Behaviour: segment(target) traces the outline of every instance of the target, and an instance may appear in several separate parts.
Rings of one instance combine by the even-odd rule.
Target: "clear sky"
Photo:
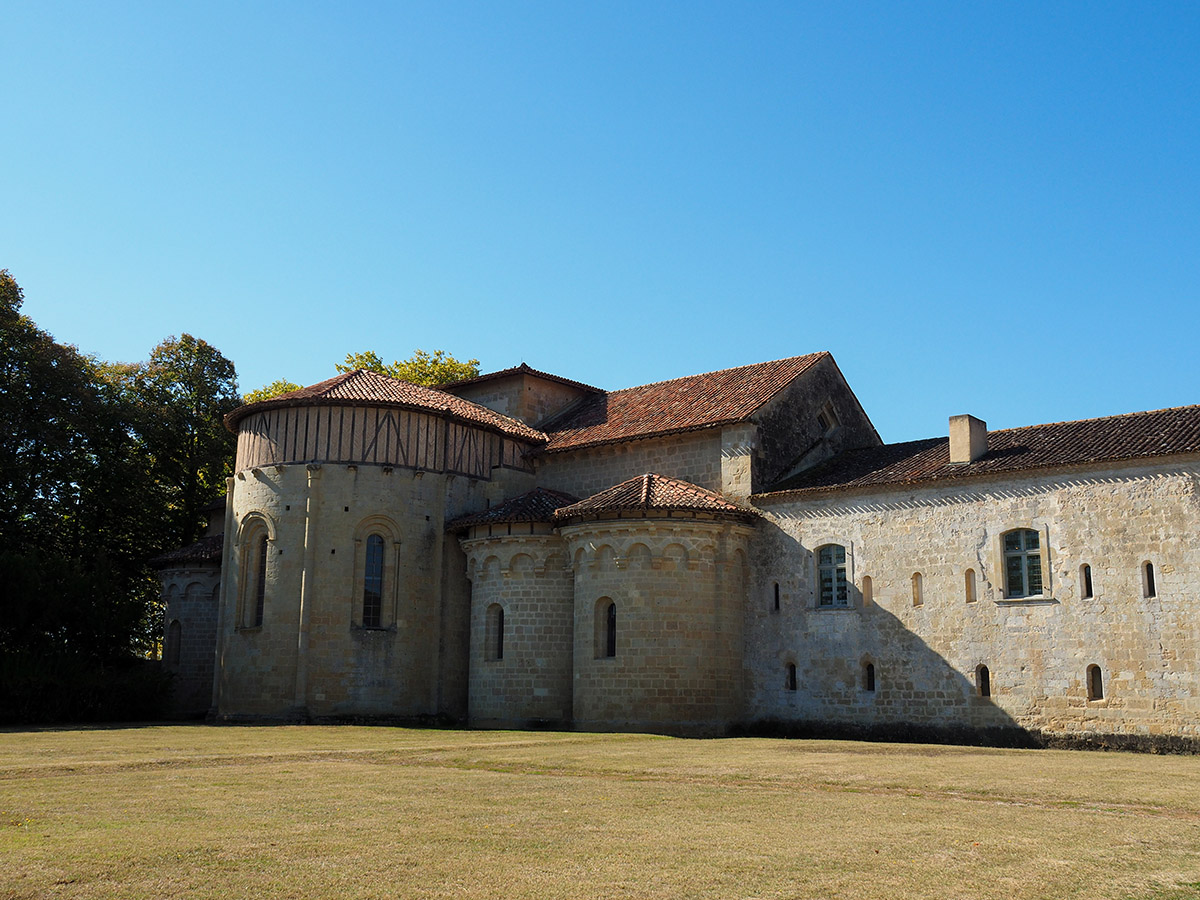
[[[346,352],[373,349],[390,360],[424,347],[480,359],[485,372],[521,363],[609,389],[820,350],[830,350],[886,441],[945,435],[947,415],[970,411],[996,428],[1200,403],[1200,3],[817,3],[209,3],[6,3],[1,13],[0,261],[26,290],[25,312],[58,339],[109,360],[142,360],[163,337],[189,331],[234,359],[243,391],[283,377],[306,385],[330,376]]]

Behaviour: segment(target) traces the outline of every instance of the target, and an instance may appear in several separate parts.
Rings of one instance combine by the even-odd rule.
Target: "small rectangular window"
[[[1091,566],[1085,563],[1081,568],[1081,599],[1092,599],[1094,595],[1093,588]]]

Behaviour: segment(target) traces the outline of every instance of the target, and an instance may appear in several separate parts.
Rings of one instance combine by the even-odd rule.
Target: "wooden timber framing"
[[[265,466],[316,462],[384,465],[489,479],[494,466],[532,470],[525,455],[529,445],[501,434],[418,411],[368,406],[341,406],[323,405],[272,409],[248,416],[240,422],[236,470]]]

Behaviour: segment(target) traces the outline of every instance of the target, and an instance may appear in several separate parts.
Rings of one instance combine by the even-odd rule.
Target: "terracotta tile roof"
[[[452,393],[457,388],[504,377],[515,374],[527,374],[573,387],[589,392],[600,392],[601,389],[549,373],[534,369],[523,362],[519,366],[480,375],[473,378],[456,381],[442,386],[442,389]]]
[[[148,562],[153,569],[185,568],[203,564],[219,565],[221,561],[224,535],[215,535],[202,538],[194,544],[162,554]]]
[[[1200,405],[1069,422],[1048,424],[989,432],[987,453],[973,463],[960,465],[949,464],[949,438],[934,438],[848,451],[821,465],[778,483],[770,492],[815,492],[857,487],[898,485],[1000,474],[1054,467],[1092,464],[1200,452]]]
[[[715,514],[721,517],[749,520],[755,516],[754,512],[729,501],[720,495],[689,483],[652,473],[648,473],[628,480],[579,502],[563,507],[554,513],[555,522],[560,523],[573,518],[611,512],[660,510],[665,511],[701,511]]]
[[[575,503],[578,498],[566,493],[539,487],[527,493],[511,499],[491,509],[457,518],[446,525],[446,531],[462,531],[472,526],[502,524],[518,522],[550,522],[556,509]]]
[[[610,392],[603,392],[585,399],[558,419],[544,424],[550,441],[542,452],[553,452],[648,437],[696,430],[744,421],[790,382],[829,354],[822,352],[792,358],[706,373]]]
[[[225,416],[226,428],[234,431],[240,420],[253,413],[282,407],[316,405],[380,405],[434,412],[528,441],[542,443],[547,436],[517,420],[440,390],[420,386],[363,369],[359,369],[283,395],[237,408]]]

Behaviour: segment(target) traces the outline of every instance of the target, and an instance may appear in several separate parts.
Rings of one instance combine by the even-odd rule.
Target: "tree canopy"
[[[265,400],[301,389],[302,386],[284,379],[278,379],[267,385],[249,392],[242,398],[245,405]]]
[[[437,387],[457,381],[477,377],[480,372],[478,359],[470,359],[464,362],[441,350],[429,352],[417,348],[409,359],[386,364],[378,354],[373,351],[347,354],[344,363],[336,366],[338,372],[344,373],[360,369],[366,369],[416,384],[431,387]]]
[[[194,541],[202,524],[204,507],[223,494],[236,439],[223,426],[223,414],[240,404],[233,364],[209,344],[190,335],[164,340],[143,363],[112,365],[57,342],[21,312],[24,294],[8,270],[0,270],[0,661],[0,721],[10,717],[15,694],[34,696],[68,670],[84,681],[100,679],[96,666],[146,655],[156,644],[161,628],[158,580],[147,562],[157,554]],[[87,717],[89,711],[75,707],[70,714]]]

